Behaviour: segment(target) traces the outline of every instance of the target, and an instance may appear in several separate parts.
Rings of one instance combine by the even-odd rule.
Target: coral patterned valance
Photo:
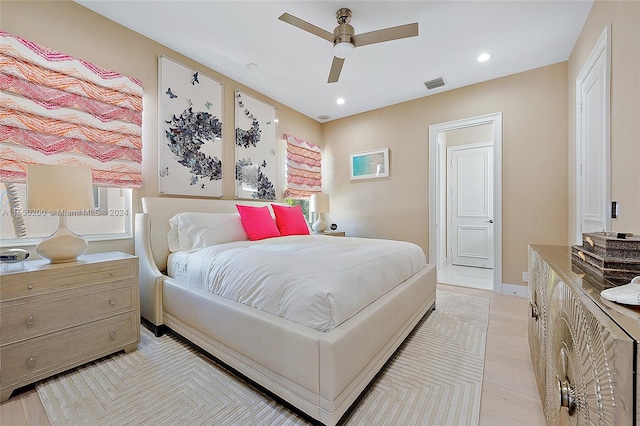
[[[4,182],[25,182],[27,165],[36,163],[69,165],[91,168],[94,186],[138,188],[142,183],[142,85],[140,81],[58,52],[0,30],[0,180]]]
[[[286,142],[286,188],[284,198],[308,199],[313,193],[318,193],[322,191],[321,159],[321,147],[290,135],[284,134],[283,138]]]

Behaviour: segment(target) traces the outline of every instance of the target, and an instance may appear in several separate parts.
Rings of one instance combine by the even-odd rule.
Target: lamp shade
[[[94,205],[93,200],[91,169],[65,166],[37,164],[39,165],[27,165],[27,209],[52,211],[60,217],[57,232],[39,242],[36,248],[36,253],[41,257],[53,263],[72,262],[87,251],[88,244],[86,240],[70,231],[67,226],[67,212],[93,209]]]
[[[77,167],[54,165],[36,164],[27,166],[27,209],[58,210],[70,211],[75,210],[93,209],[94,205],[91,173],[90,169]]]
[[[330,212],[329,195],[322,193],[316,193],[311,195],[309,207],[309,212],[321,213]]]

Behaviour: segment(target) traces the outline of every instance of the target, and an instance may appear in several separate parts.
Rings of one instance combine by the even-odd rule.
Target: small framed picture
[[[378,149],[356,153],[350,155],[350,179],[353,180],[389,177],[389,147]]]

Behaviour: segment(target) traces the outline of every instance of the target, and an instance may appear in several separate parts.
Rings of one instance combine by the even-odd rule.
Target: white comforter
[[[281,237],[252,242],[244,241],[216,245],[195,251],[174,253],[169,257],[168,270],[169,275],[185,283],[282,317],[321,331],[329,331],[411,276],[427,264],[422,248],[412,243],[387,240],[309,235]]]

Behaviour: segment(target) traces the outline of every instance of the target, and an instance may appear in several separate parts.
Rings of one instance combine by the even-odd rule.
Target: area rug
[[[157,338],[142,326],[139,348],[128,354],[118,353],[37,383],[37,391],[52,425],[206,425],[303,425],[310,424],[309,420],[231,374],[171,333]],[[438,291],[436,310],[417,326],[344,420],[345,425],[473,425],[478,423],[489,307],[489,299]]]

